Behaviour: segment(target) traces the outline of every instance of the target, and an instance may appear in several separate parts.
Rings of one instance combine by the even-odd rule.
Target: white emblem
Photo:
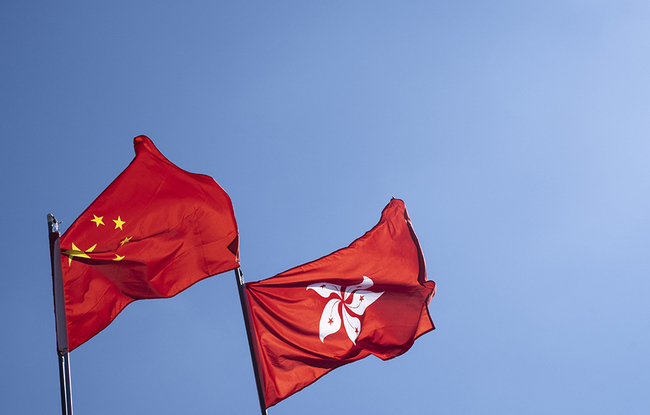
[[[332,294],[336,294],[339,298],[331,299],[326,305],[321,316],[319,327],[319,334],[320,340],[324,343],[325,337],[336,332],[340,329],[342,322],[351,341],[356,345],[356,340],[361,329],[361,323],[360,319],[351,315],[352,314],[359,316],[363,315],[367,307],[379,298],[385,292],[374,292],[366,290],[373,285],[373,281],[364,275],[362,283],[352,286],[346,287],[342,294],[341,286],[329,283],[319,283],[308,285],[307,290],[312,289],[324,298],[329,298]],[[351,294],[352,296],[351,301],[347,301]],[[338,304],[342,304],[341,308]]]

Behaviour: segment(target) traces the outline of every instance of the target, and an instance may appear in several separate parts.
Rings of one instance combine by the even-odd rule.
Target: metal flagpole
[[[60,381],[62,412],[63,415],[72,415],[71,381],[70,376],[69,354],[67,332],[67,328],[62,276],[61,255],[58,226],[56,219],[51,213],[47,215],[48,222],[50,249],[52,271],[54,302],[55,320]]]
[[[260,407],[262,415],[267,415],[263,390],[262,388],[260,375],[251,331],[251,325],[249,319],[247,303],[244,290],[244,286],[243,273],[240,268],[234,269],[236,278],[240,299],[247,335],[249,346],[255,377]]]

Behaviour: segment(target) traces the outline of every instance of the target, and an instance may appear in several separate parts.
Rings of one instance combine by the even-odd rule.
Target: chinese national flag
[[[247,301],[266,406],[269,407],[312,383],[333,369],[372,354],[384,360],[390,359],[406,352],[419,336],[435,328],[428,312],[428,305],[436,290],[435,282],[427,280],[424,258],[403,202],[394,198],[384,209],[379,223],[371,230],[347,247],[322,258],[294,268],[266,280],[246,284]]]
[[[76,220],[60,238],[68,345],[70,351],[91,338],[107,326],[133,300],[172,297],[203,278],[237,268],[239,264],[238,249],[238,230],[229,196],[211,177],[187,172],[177,167],[163,156],[147,136],[139,136],[134,139],[135,157],[131,163]]]

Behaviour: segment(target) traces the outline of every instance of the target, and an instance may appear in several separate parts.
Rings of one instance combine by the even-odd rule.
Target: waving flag
[[[69,352],[104,329],[132,301],[142,299],[172,297],[203,278],[237,268],[239,264],[238,230],[229,196],[211,177],[187,172],[177,167],[163,156],[148,137],[141,136],[134,138],[135,158],[131,163],[78,218],[60,238],[63,288],[65,301],[65,315]]]
[[[435,328],[428,312],[428,305],[436,290],[435,282],[427,280],[424,258],[403,202],[394,198],[385,208],[379,222],[375,227],[349,246],[317,260],[294,268],[266,280],[246,284],[246,295],[265,404],[269,407],[305,387],[335,368],[373,354],[385,361],[406,352],[419,336]]]

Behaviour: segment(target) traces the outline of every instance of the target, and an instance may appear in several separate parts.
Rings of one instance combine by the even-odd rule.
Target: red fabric
[[[435,282],[427,280],[424,258],[402,201],[393,198],[383,211],[380,221],[375,227],[349,246],[317,260],[294,268],[266,280],[245,284],[253,334],[267,408],[312,383],[332,369],[363,358],[371,354],[386,360],[406,352],[420,335],[434,329],[427,307],[436,290]]]
[[[72,350],[105,328],[130,302],[140,299],[172,297],[203,278],[237,268],[239,264],[238,230],[229,196],[211,177],[187,172],[177,167],[163,156],[148,137],[141,136],[134,138],[135,158],[131,163],[77,219],[61,237],[62,262],[69,349]]]

